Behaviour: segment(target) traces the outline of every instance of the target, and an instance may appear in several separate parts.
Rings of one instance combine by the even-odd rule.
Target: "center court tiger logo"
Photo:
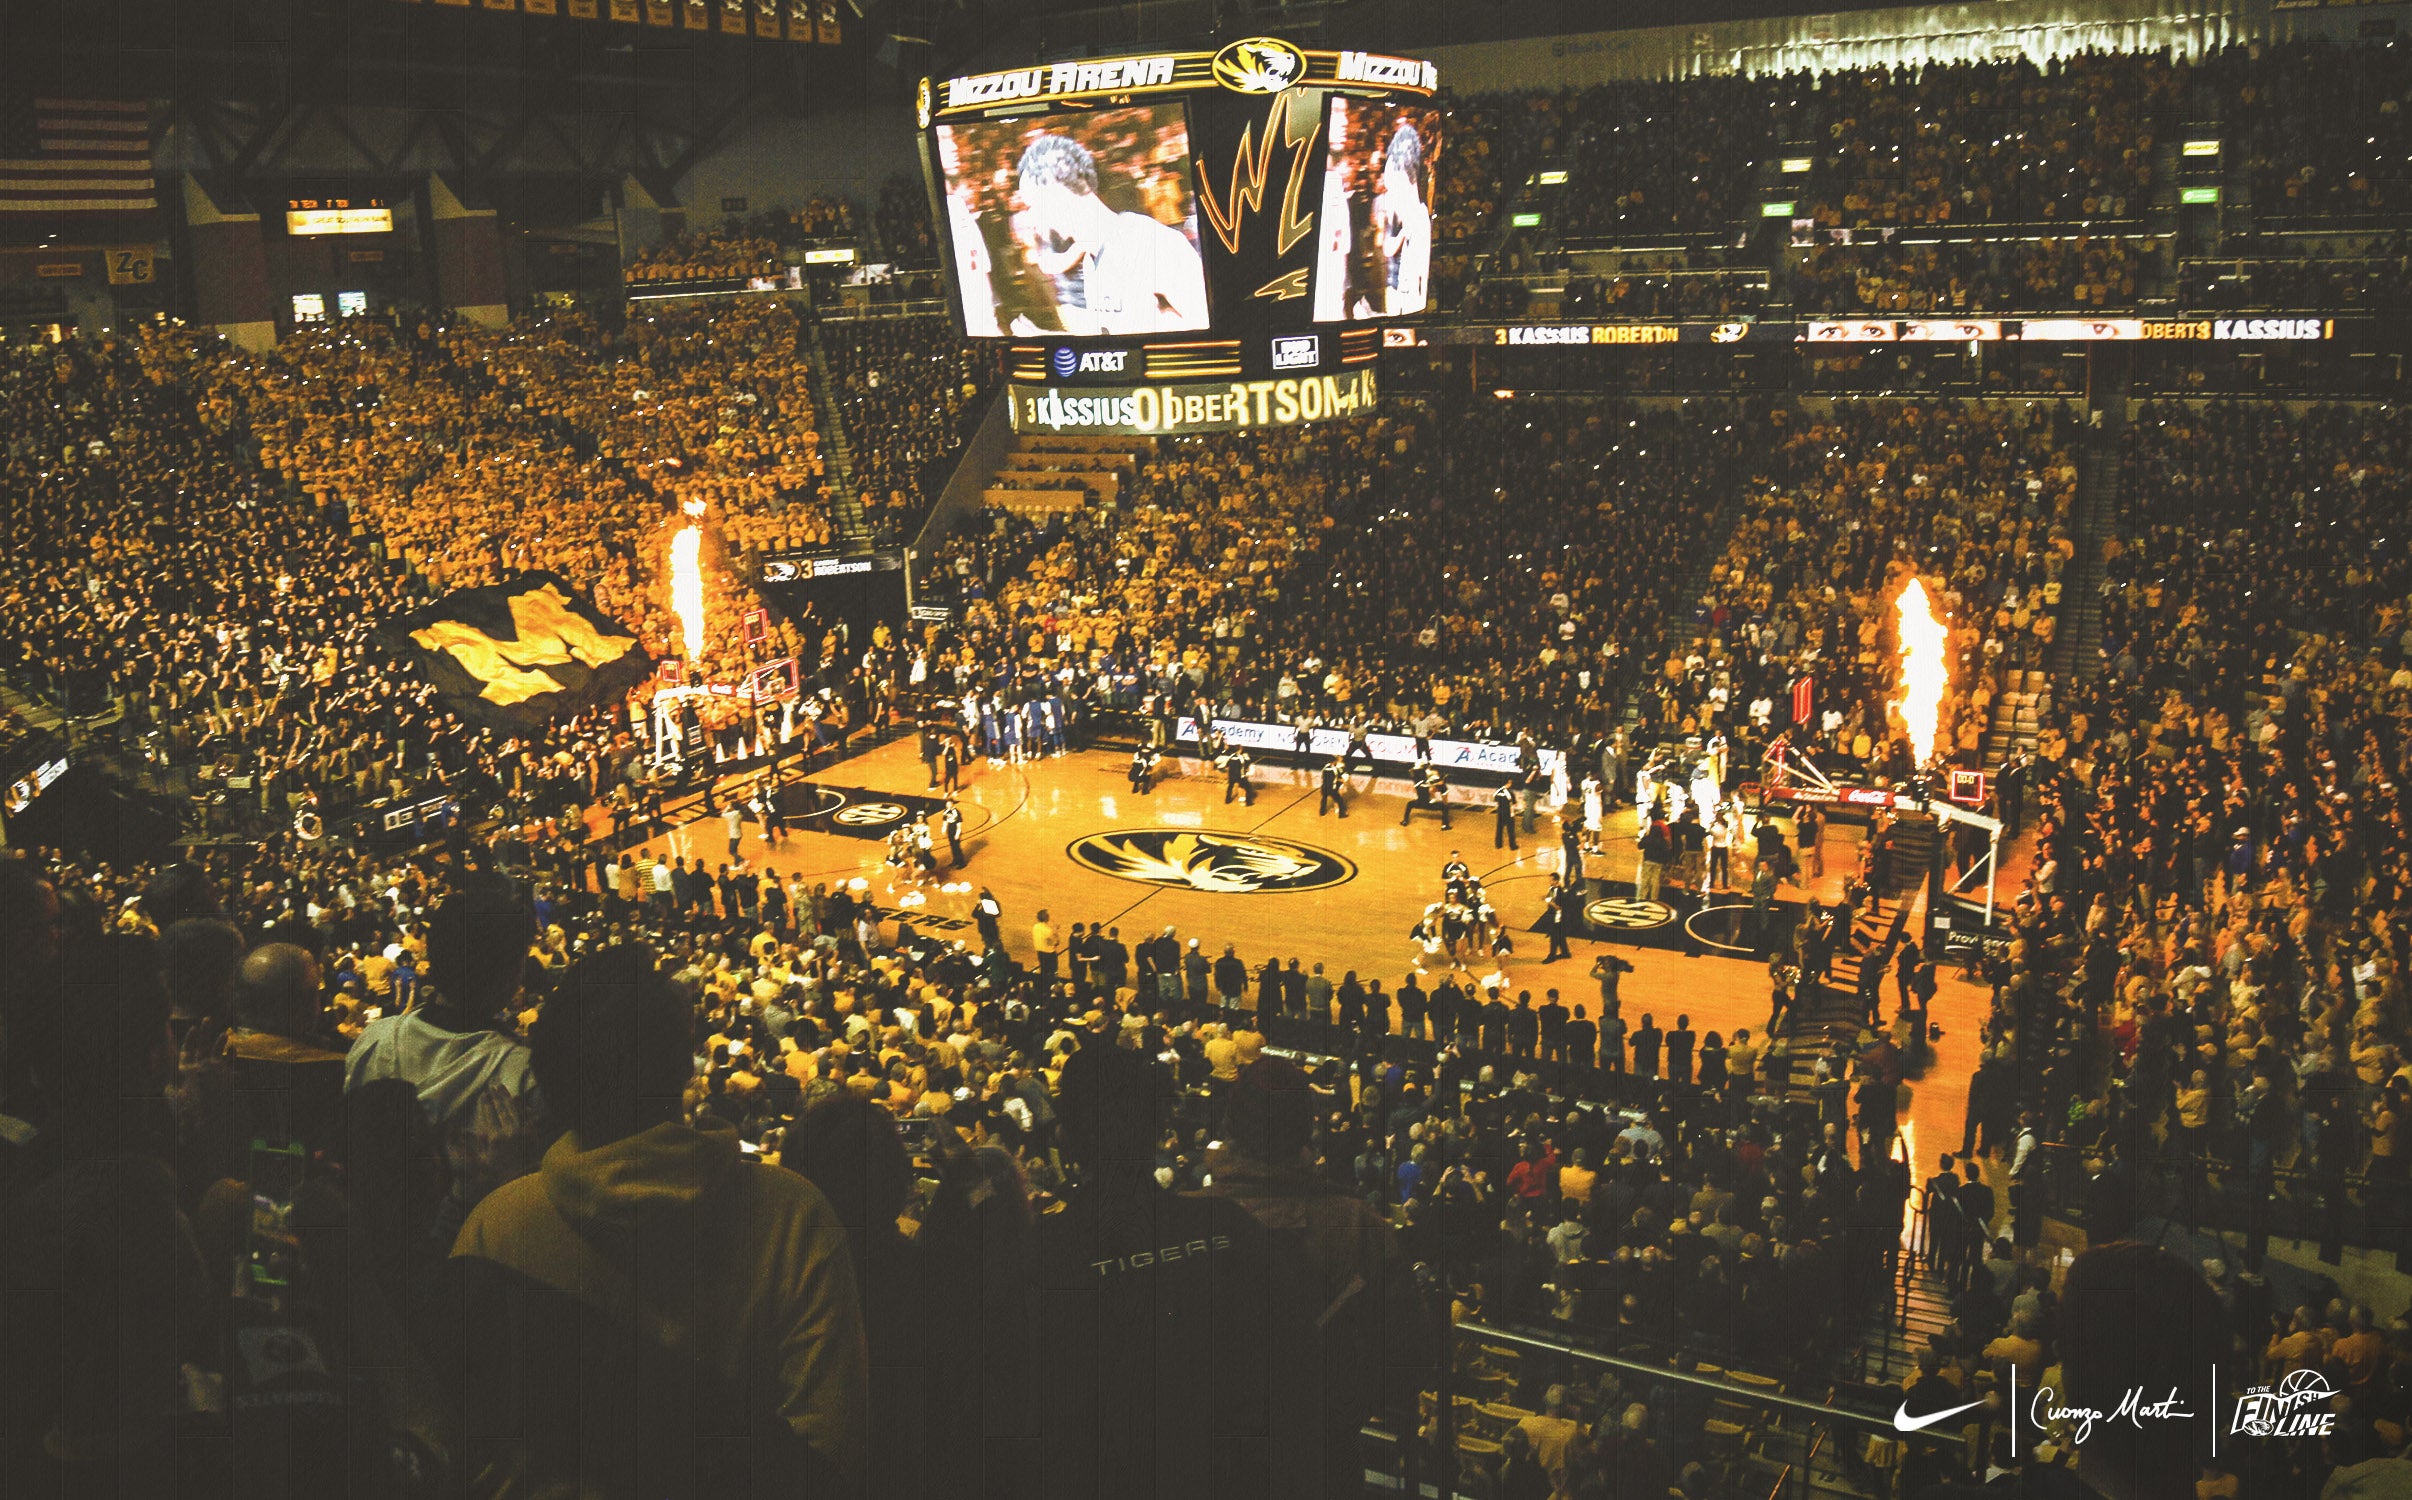
[[[1067,854],[1076,864],[1116,878],[1214,893],[1241,894],[1302,892],[1329,888],[1352,880],[1358,872],[1355,863],[1333,852],[1279,838],[1191,830],[1139,829],[1090,834],[1067,845]]]
[[[897,821],[906,817],[908,810],[903,806],[894,802],[874,801],[855,804],[842,808],[833,815],[833,821],[850,826],[872,826]]]
[[[1304,78],[1306,58],[1298,48],[1283,39],[1259,37],[1235,41],[1222,48],[1213,58],[1212,71],[1215,80],[1227,89],[1246,94],[1267,95],[1281,93]]]
[[[1676,917],[1673,908],[1662,902],[1632,898],[1604,898],[1589,902],[1585,908],[1585,920],[1595,928],[1638,930],[1655,928],[1669,924]]]

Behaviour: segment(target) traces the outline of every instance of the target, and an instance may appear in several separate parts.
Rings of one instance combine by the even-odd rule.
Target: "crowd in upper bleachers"
[[[2336,257],[2319,239],[2250,241],[2247,222],[2268,233],[2386,225],[2402,211],[2407,158],[2402,121],[2412,70],[2395,47],[2292,43],[2220,50],[2193,61],[2148,54],[2082,54],[2039,67],[2023,59],[1748,77],[1730,76],[1488,95],[1460,104],[1462,147],[1496,143],[1522,180],[1544,166],[1567,173],[1564,185],[1505,186],[1505,198],[1476,237],[1500,253],[1443,304],[1497,316],[1525,316],[1533,288],[1600,276],[1566,253],[1688,246],[1691,268],[1772,273],[1772,297],[1811,313],[2132,309],[2149,298],[2217,296],[2202,306],[2279,307],[2306,300],[2375,306],[2394,297],[2386,252],[2371,266],[2290,271],[2290,265]],[[2267,266],[2212,291],[2171,257],[2179,188],[2228,179],[2224,235]],[[1591,293],[1586,312],[1687,318],[1753,310],[1723,289],[1675,281],[1630,298]],[[2208,161],[2178,155],[2179,137],[2217,134],[2223,154]],[[1510,230],[1499,218],[1515,205],[1540,214],[1540,227]],[[1762,205],[1790,202],[1789,218],[1763,229]]]
[[[799,208],[776,208],[686,232],[672,234],[633,253],[622,273],[627,284],[651,286],[683,282],[716,282],[777,275],[799,262],[803,249],[812,243],[852,241],[860,231],[859,214],[850,200],[814,194]]]

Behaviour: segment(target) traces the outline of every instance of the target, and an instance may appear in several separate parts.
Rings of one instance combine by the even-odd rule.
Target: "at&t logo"
[[[1049,357],[1049,369],[1057,379],[1068,378],[1078,373],[1121,374],[1127,369],[1129,351],[1120,349],[1082,351],[1069,346],[1058,346],[1051,350]]]

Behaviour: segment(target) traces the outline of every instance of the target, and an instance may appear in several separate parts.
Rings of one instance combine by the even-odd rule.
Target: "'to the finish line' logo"
[[[833,816],[833,822],[858,827],[868,827],[899,821],[908,816],[908,810],[896,802],[874,801],[854,804],[840,809]]]
[[[2329,1404],[2336,1394],[2319,1371],[2306,1368],[2288,1373],[2275,1387],[2253,1386],[2235,1402],[2231,1434],[2265,1437],[2329,1436],[2336,1416]]]
[[[1593,927],[1607,929],[1646,930],[1664,926],[1674,921],[1676,914],[1672,907],[1662,902],[1632,898],[1604,898],[1587,903],[1584,917]]]
[[[1280,93],[1299,82],[1305,75],[1306,57],[1296,46],[1282,39],[1257,37],[1235,41],[1221,49],[1211,62],[1214,79],[1225,88],[1245,94],[1267,95]]]
[[[1280,838],[1190,830],[1144,829],[1094,833],[1067,845],[1067,855],[1080,865],[1116,878],[1216,893],[1245,894],[1313,891],[1339,885],[1356,877],[1357,865],[1339,854]]]

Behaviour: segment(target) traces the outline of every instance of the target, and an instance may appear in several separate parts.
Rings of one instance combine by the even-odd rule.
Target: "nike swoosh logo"
[[[1957,1414],[1971,1410],[1983,1404],[1982,1399],[1915,1418],[1908,1415],[1905,1401],[1898,1407],[1893,1418],[1893,1424],[1897,1432],[1905,1434],[1916,1433]]]

